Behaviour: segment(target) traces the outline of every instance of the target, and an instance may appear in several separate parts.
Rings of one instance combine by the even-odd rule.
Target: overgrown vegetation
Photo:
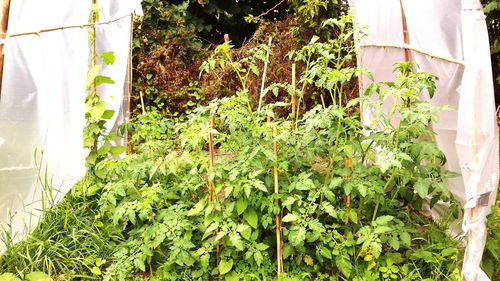
[[[77,267],[89,276],[104,274],[104,280],[117,279],[149,278],[163,280],[209,279],[220,276],[228,280],[259,280],[276,277],[276,259],[275,216],[280,216],[283,244],[284,280],[308,279],[397,280],[449,279],[459,281],[457,241],[447,238],[442,229],[417,213],[424,197],[448,200],[442,181],[449,175],[440,168],[444,157],[432,141],[421,141],[422,136],[433,137],[428,125],[435,117],[436,109],[418,99],[418,94],[425,89],[432,93],[434,77],[424,73],[412,73],[410,64],[399,64],[396,69],[399,78],[396,82],[374,84],[362,99],[367,103],[370,94],[389,95],[412,103],[411,109],[403,103],[393,109],[402,113],[401,123],[395,125],[386,120],[386,128],[366,134],[357,114],[347,114],[357,102],[342,103],[337,90],[332,92],[336,104],[325,108],[320,105],[296,118],[280,118],[273,115],[274,108],[288,106],[287,102],[264,105],[259,113],[245,90],[239,91],[235,96],[212,101],[207,107],[198,107],[184,122],[173,122],[153,112],[140,116],[134,126],[135,154],[118,161],[109,159],[97,164],[94,177],[90,175],[75,187],[67,202],[74,200],[98,204],[99,212],[92,215],[99,223],[91,223],[99,233],[116,231],[112,254],[95,255],[97,244],[86,249],[96,258],[85,267]],[[59,264],[41,265],[35,269],[74,276]],[[210,165],[207,143],[212,132],[217,156],[214,167]],[[35,268],[18,266],[26,259],[20,258],[9,271],[24,274]],[[280,193],[273,193],[274,164],[278,167]],[[2,257],[7,261],[20,250],[16,247]],[[212,115],[216,116],[215,128],[211,128],[209,121]],[[278,154],[273,155],[273,142],[277,142]],[[67,231],[63,226],[60,234],[68,240]],[[82,241],[93,242],[92,237],[82,237]],[[273,128],[278,130],[273,138]]]
[[[396,80],[372,84],[362,97],[357,97],[356,77],[371,74],[355,66],[351,19],[346,14],[346,2],[331,0],[249,1],[244,6],[231,1],[172,1],[144,0],[145,17],[138,22],[134,44],[134,59],[136,63],[136,118],[127,128],[132,134],[133,154],[119,160],[108,157],[124,150],[107,146],[96,149],[95,143],[115,136],[101,136],[105,120],[110,115],[91,92],[87,100],[88,137],[86,145],[94,151],[89,160],[89,172],[56,207],[49,210],[29,239],[7,249],[0,259],[1,280],[280,280],[461,280],[459,269],[462,252],[460,241],[446,236],[447,223],[456,217],[459,207],[446,191],[443,181],[456,175],[442,169],[446,159],[433,140],[434,134],[429,125],[443,108],[437,108],[419,98],[421,94],[433,95],[436,76],[415,71],[412,63],[395,64]],[[495,266],[499,256],[498,240],[492,230],[483,262],[493,280],[500,275]],[[226,28],[236,23],[242,26],[245,16],[251,30],[259,25],[254,37],[222,43],[224,32],[234,39],[234,30],[226,32]],[[450,205],[448,216],[436,223],[420,212],[424,203],[432,206],[438,202]],[[381,122],[369,127],[360,120],[360,103],[370,106]],[[371,95],[398,100],[390,112],[382,115],[382,104],[371,100]],[[112,82],[98,75],[98,69],[90,71],[89,82]],[[490,217],[490,231],[498,224],[498,210]],[[206,40],[221,43],[210,52]],[[292,63],[297,67],[296,84],[292,82]],[[102,54],[102,61],[112,63],[112,54]],[[397,112],[401,117],[397,124],[390,121]],[[239,41],[247,42],[239,50],[233,45]],[[266,62],[270,66],[266,76],[262,72]],[[283,273],[277,277],[281,260]],[[146,108],[140,108],[140,94]],[[277,4],[276,11],[266,12]]]

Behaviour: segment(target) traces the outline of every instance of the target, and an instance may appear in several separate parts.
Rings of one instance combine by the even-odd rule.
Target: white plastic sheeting
[[[438,145],[443,151],[447,158],[446,168],[462,175],[447,182],[448,189],[464,205],[464,214],[463,232],[468,236],[466,253],[462,270],[462,274],[467,281],[490,280],[479,267],[486,238],[485,222],[486,217],[495,201],[498,184],[499,170],[498,129],[496,123],[496,117],[488,38],[484,16],[479,0],[442,0],[438,1],[430,0],[411,1],[407,0],[350,0],[356,21],[367,28],[367,35],[360,39],[361,52],[358,56],[358,63],[373,73],[376,82],[394,80],[392,69],[393,63],[405,60],[405,48],[409,50],[409,60],[417,62],[420,71],[430,72],[438,77],[436,93],[432,99],[425,93],[422,98],[436,105],[449,105],[454,110],[441,113],[439,122],[433,125]],[[371,124],[375,117],[367,107],[363,113],[364,122]],[[405,43],[402,11],[404,11],[408,30],[408,42]],[[363,77],[360,82],[362,90],[372,82]],[[387,101],[386,106],[390,107],[392,101]]]
[[[92,1],[72,0],[55,0],[51,1],[27,0],[11,1],[8,33],[4,50],[5,54],[4,73],[0,106],[0,223],[4,229],[9,229],[16,242],[35,226],[41,205],[42,195],[48,196],[51,192],[57,201],[85,174],[85,159],[87,152],[83,149],[84,105],[86,93],[86,78],[89,62],[89,53],[88,28],[73,28],[20,36],[15,34],[69,26],[80,26],[88,24]],[[116,122],[124,118],[120,110],[123,102],[130,42],[130,31],[131,21],[134,11],[140,11],[140,0],[102,0],[98,2],[100,9],[100,22],[111,21],[122,18],[116,22],[96,26],[97,53],[114,51],[116,59],[114,64],[103,68],[103,75],[111,77],[116,83],[98,87],[98,93],[107,101],[107,108],[117,112],[107,127],[112,128]],[[42,184],[46,179],[53,190],[43,190]],[[0,241],[0,251],[3,246]]]

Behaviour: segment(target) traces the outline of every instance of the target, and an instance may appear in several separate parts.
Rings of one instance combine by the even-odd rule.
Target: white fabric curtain
[[[46,198],[52,194],[58,200],[84,175],[86,151],[83,150],[84,104],[86,93],[86,78],[89,62],[88,28],[74,28],[14,37],[15,34],[74,25],[83,25],[88,24],[92,1],[68,0],[41,1],[35,0],[17,0],[10,3],[9,27],[5,48],[4,76],[0,101],[0,225],[11,232],[17,242],[35,226],[40,214],[42,195]],[[96,27],[97,52],[114,51],[116,58],[115,64],[103,68],[103,75],[110,76],[116,83],[112,85],[99,87],[98,91],[107,102],[107,108],[119,112],[124,98],[125,82],[130,41],[130,18],[135,10],[140,11],[140,2],[136,0],[98,0],[101,11],[100,23],[129,15],[116,22]],[[118,113],[107,126],[111,129],[120,118]],[[43,184],[46,180],[51,188],[44,191]]]
[[[417,62],[420,71],[430,72],[438,77],[436,93],[432,100],[426,93],[421,97],[436,105],[449,105],[454,110],[440,113],[440,120],[433,125],[438,145],[447,157],[446,168],[462,175],[447,182],[448,189],[463,205],[465,213],[463,228],[463,233],[468,236],[466,253],[462,273],[467,281],[489,280],[479,267],[486,238],[485,223],[486,217],[495,201],[499,174],[498,129],[496,123],[495,107],[488,38],[485,21],[479,0],[442,0],[438,1],[428,0],[413,1],[385,0],[376,1],[364,0],[350,0],[354,15],[360,26],[367,28],[367,36],[360,38],[361,51],[358,57],[358,64],[374,73],[375,82],[393,80],[392,65],[396,62],[405,60],[405,46],[409,49],[409,60]],[[366,124],[371,124],[375,117],[367,107],[363,112],[363,119]],[[404,41],[402,9],[404,11],[409,34],[408,43]],[[371,83],[367,78],[360,78],[361,91]],[[386,106],[390,108],[392,101],[388,100]]]

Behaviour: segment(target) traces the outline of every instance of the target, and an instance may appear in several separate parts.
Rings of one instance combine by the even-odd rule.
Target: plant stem
[[[277,273],[278,279],[283,271],[283,266],[282,261],[283,263],[282,253],[281,230],[281,222],[280,213],[275,216],[276,231],[277,253]],[[274,163],[274,191],[277,196],[279,193],[279,182],[278,159],[278,147],[276,139],[277,135],[277,128],[274,124],[273,129],[273,141]],[[277,203],[279,207],[279,199],[276,199],[276,203]]]
[[[262,106],[262,102],[264,94],[265,83],[267,72],[268,65],[270,53],[269,50],[268,50],[266,54],[266,61],[264,62],[264,66],[261,84],[261,86],[259,98],[259,102],[257,111],[259,116],[260,116],[260,111]],[[270,35],[268,45],[270,48],[272,44],[272,38]]]
[[[210,117],[209,124],[209,164],[210,170],[213,170],[215,165],[215,157],[214,140],[214,136],[213,132],[215,125],[215,116],[213,113]],[[217,197],[214,180],[210,180],[209,183],[209,202],[216,203],[217,201]],[[216,261],[218,265],[220,261],[220,245],[218,242],[216,245]],[[219,230],[218,226],[215,231],[216,237],[218,234]]]
[[[377,200],[377,201],[373,214],[372,219],[372,223],[375,219],[378,211],[379,205],[381,200]],[[393,172],[390,177],[387,181],[385,185],[384,186],[384,191],[385,193],[385,189],[386,189],[393,178],[395,173]]]
[[[292,65],[292,96],[291,100],[292,114],[292,131],[295,132],[296,126],[296,122],[295,118],[296,114],[296,108],[297,104],[296,97],[296,65],[294,62]]]

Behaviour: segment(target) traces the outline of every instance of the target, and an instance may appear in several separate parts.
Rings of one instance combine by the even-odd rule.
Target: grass
[[[123,239],[119,231],[113,227],[104,225],[99,218],[97,201],[89,199],[82,195],[68,193],[58,205],[45,211],[43,218],[28,239],[14,246],[8,244],[6,251],[0,258],[0,272],[10,272],[25,278],[30,272],[41,271],[51,276],[57,276],[56,280],[87,279],[95,279],[100,274],[94,268],[98,259],[105,259],[110,256],[117,242]]]

